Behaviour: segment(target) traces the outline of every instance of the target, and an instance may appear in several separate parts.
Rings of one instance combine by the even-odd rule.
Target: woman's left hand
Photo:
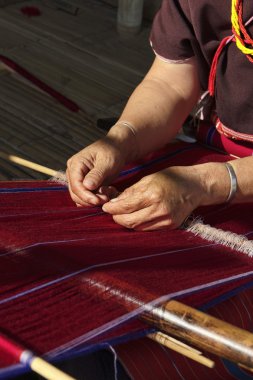
[[[166,228],[173,229],[179,227],[183,222],[192,212],[196,208],[202,203],[205,196],[205,190],[199,172],[194,165],[186,167],[172,167],[145,177],[135,184],[128,188],[117,197],[104,204],[103,210],[113,216],[114,221],[123,226],[136,230],[145,231]]]

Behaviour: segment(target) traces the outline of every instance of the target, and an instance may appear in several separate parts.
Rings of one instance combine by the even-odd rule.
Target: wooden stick
[[[209,368],[213,368],[216,364],[211,360],[203,356],[201,352],[167,335],[161,332],[155,332],[157,333],[150,334],[147,336],[151,339],[162,345],[183,355],[199,363],[208,367]]]
[[[183,342],[176,339],[171,336],[168,335],[161,332],[157,332],[153,334],[153,335],[153,339],[155,334],[158,339],[161,337],[165,338],[171,342],[172,342],[178,345],[179,346],[192,351],[193,352],[199,355],[202,355],[202,352],[191,346],[190,346]],[[151,335],[152,335],[152,334],[148,334]]]
[[[65,373],[60,370],[39,357],[34,357],[31,362],[30,366],[33,371],[42,376],[46,379],[49,380],[75,380],[74,378]]]
[[[35,372],[42,376],[48,380],[75,380],[74,378],[66,374],[41,358],[40,358],[35,355],[30,351],[21,346],[11,339],[4,334],[0,334],[0,345],[1,349],[5,351],[9,355],[16,361],[28,366]]]
[[[253,373],[253,368],[250,368],[244,365],[239,363],[238,366],[249,371]]]
[[[55,176],[57,172],[57,171],[52,169],[38,164],[33,162],[14,155],[8,154],[5,153],[0,151],[0,157],[4,159],[19,165],[29,168],[44,174],[51,176]]]
[[[158,307],[149,308],[141,315],[141,319],[154,326],[158,329],[185,341],[199,348],[244,366],[248,368],[253,368],[253,334],[245,330],[241,329],[223,321],[206,314],[188,306],[172,300]]]

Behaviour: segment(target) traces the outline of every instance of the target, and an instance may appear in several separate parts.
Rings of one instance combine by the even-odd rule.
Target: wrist
[[[125,161],[128,162],[135,160],[138,155],[139,147],[138,148],[137,134],[134,126],[130,123],[126,121],[119,121],[112,126],[108,133],[106,137],[113,140],[125,157]]]
[[[230,181],[230,190],[228,196],[226,200],[226,203],[228,203],[232,201],[236,195],[238,187],[237,178],[234,168],[232,164],[232,163],[227,162],[223,165],[225,165],[228,172],[229,177]]]
[[[214,163],[210,162],[212,163],[207,163],[198,165],[195,167],[199,167],[199,172],[200,176],[203,186],[204,192],[203,194],[202,205],[208,205],[226,203],[231,201],[235,194],[236,188],[234,181],[231,177],[230,167],[223,163]]]

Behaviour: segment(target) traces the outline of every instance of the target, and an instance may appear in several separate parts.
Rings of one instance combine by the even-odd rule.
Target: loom
[[[174,231],[164,230],[147,233],[128,230],[114,223],[110,216],[103,213],[100,208],[76,208],[69,196],[67,188],[64,184],[51,181],[26,181],[22,182],[2,182],[0,190],[1,213],[0,220],[1,249],[0,264],[2,269],[0,303],[1,332],[50,361],[87,353],[105,344],[113,345],[120,342],[126,342],[142,335],[154,333],[154,327],[165,330],[164,321],[159,326],[154,323],[153,317],[162,304],[167,305],[168,314],[176,304],[176,315],[183,303],[204,310],[211,306],[220,307],[222,301],[244,291],[250,292],[253,282],[253,264],[251,256],[216,241],[209,241],[186,230],[180,229]],[[171,165],[188,165],[210,161],[224,162],[232,157],[220,152],[224,147],[224,137],[219,138],[212,128],[201,126],[201,139],[212,143],[217,139],[220,145],[216,144],[215,150],[200,143],[189,144],[181,142],[170,145],[138,162],[127,166],[114,183],[120,191],[145,175]],[[196,211],[196,215],[213,228],[231,232],[238,236],[242,236],[251,244],[253,234],[252,223],[252,204],[239,205],[221,205],[213,207],[204,207]],[[213,352],[248,367],[252,367],[252,340],[248,334],[234,329],[239,348],[235,356],[214,347]],[[26,367],[16,363],[9,353],[0,348],[0,379],[7,379],[26,371]],[[205,339],[186,334],[182,327],[174,328],[170,321],[167,331],[187,343],[210,351]],[[247,330],[251,330],[250,311],[237,317],[224,313],[224,319]],[[187,306],[183,306],[181,322],[187,314],[186,320],[194,321]],[[242,156],[252,154],[251,146],[240,147],[236,145]],[[200,325],[206,317],[201,314],[195,322]],[[225,372],[221,364],[215,364],[220,373]],[[202,371],[198,366],[193,366],[195,372]],[[225,141],[229,148],[235,143]],[[123,357],[119,344],[119,358]],[[229,330],[227,336],[233,338]],[[242,354],[244,346],[246,355]]]
[[[0,333],[6,340],[30,350],[52,362],[87,353],[104,345],[109,346],[114,345],[119,357],[128,367],[134,378],[139,379],[135,368],[139,364],[144,379],[164,378],[158,368],[153,373],[145,367],[136,353],[134,366],[128,358],[132,341],[143,351],[143,341],[134,339],[144,335],[167,344],[203,364],[212,367],[212,361],[202,356],[198,349],[187,346],[194,345],[241,365],[241,369],[225,360],[215,360],[216,368],[209,373],[198,364],[191,362],[191,373],[187,369],[188,363],[185,358],[165,354],[155,342],[152,347],[152,354],[159,350],[159,360],[174,379],[181,378],[178,367],[182,373],[187,373],[187,379],[204,378],[244,379],[252,365],[252,337],[244,330],[251,330],[253,269],[252,254],[252,204],[206,207],[196,210],[196,217],[203,219],[176,231],[163,230],[147,233],[127,230],[115,224],[109,215],[105,215],[100,208],[76,208],[71,200],[61,174],[59,181],[37,181],[1,182],[0,187],[1,214],[0,219],[0,264],[2,268],[0,302]],[[199,130],[198,143],[190,144],[179,142],[126,167],[115,182],[117,189],[122,190],[145,175],[172,165],[188,165],[210,161],[225,162],[233,156],[240,157],[252,155],[252,144],[242,145],[220,136],[212,126],[203,124]],[[71,111],[79,112],[78,106],[39,80],[7,57],[0,55],[0,61],[58,100]],[[0,379],[7,379],[27,371],[27,366],[20,364],[6,348],[6,344],[0,347]],[[243,331],[197,312],[197,307],[244,329]],[[203,334],[193,334],[194,327],[203,330]],[[26,161],[11,157],[20,164],[27,165]],[[175,337],[165,335],[156,329],[166,331]],[[222,343],[217,345],[216,332]],[[145,354],[147,362],[150,354],[146,349]],[[191,328],[183,329],[189,321]],[[231,298],[233,304],[226,309]],[[150,362],[156,362],[151,355]],[[45,173],[53,173],[46,168]]]

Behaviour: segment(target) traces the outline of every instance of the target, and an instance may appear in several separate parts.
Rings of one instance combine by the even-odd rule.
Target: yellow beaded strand
[[[238,10],[238,0],[232,0],[231,19],[232,25],[235,32],[235,39],[237,47],[241,50],[243,54],[249,55],[253,55],[253,48],[249,48],[245,46],[239,37],[242,35],[240,27]]]

